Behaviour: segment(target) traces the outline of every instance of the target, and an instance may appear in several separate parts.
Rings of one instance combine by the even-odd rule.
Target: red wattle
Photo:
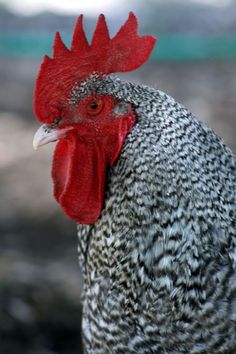
[[[60,204],[64,212],[72,219],[81,224],[90,224],[95,222],[100,215],[103,204],[103,199],[107,162],[102,148],[97,141],[80,140],[76,134],[71,134],[68,138],[58,141],[54,155],[52,170],[52,176],[54,184],[54,195],[56,199]]]
[[[135,123],[135,116],[130,112],[125,117],[113,119],[107,123],[102,123],[100,118],[99,126],[82,124],[78,125],[72,130],[68,131],[66,135],[58,141],[55,149],[52,167],[52,175],[54,187],[54,195],[66,215],[78,223],[83,224],[93,224],[99,217],[103,207],[106,174],[108,166],[113,166],[119,155],[127,135]]]

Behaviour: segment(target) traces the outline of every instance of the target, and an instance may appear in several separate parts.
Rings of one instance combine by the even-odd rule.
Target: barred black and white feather
[[[128,135],[116,165],[110,169],[107,178],[105,204],[101,216],[93,226],[78,225],[79,247],[79,258],[84,276],[83,311],[83,327],[85,352],[90,354],[123,353],[192,354],[236,354],[236,160],[232,153],[215,133],[194,117],[188,110],[164,93],[147,87],[123,82],[113,76],[101,78],[93,75],[88,81],[73,90],[73,102],[90,92],[97,92],[114,96],[122,102],[130,103],[137,116],[137,123]]]

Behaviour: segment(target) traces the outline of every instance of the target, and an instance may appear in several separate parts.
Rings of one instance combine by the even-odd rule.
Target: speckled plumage
[[[87,93],[93,91],[114,96],[122,101],[131,103],[138,119],[137,123],[127,137],[117,163],[109,172],[107,177],[105,203],[101,216],[93,226],[78,225],[79,247],[79,258],[84,276],[83,309],[83,326],[85,353],[117,353],[198,354],[236,353],[236,165],[236,160],[232,153],[214,133],[172,98],[162,92],[143,86],[123,82],[113,76],[98,78],[95,74],[82,85],[74,88],[71,99],[74,103]]]

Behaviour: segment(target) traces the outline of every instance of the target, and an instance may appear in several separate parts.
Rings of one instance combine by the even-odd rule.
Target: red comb
[[[82,14],[78,17],[74,32],[70,51],[64,44],[58,32],[56,34],[53,47],[53,58],[45,57],[43,62],[36,82],[34,108],[38,119],[43,122],[50,123],[59,116],[64,104],[69,96],[73,85],[77,84],[93,72],[97,72],[103,74],[131,71],[141,66],[148,58],[154,46],[156,39],[151,36],[139,36],[137,33],[138,22],[134,14],[130,12],[128,19],[115,36],[110,39],[108,30],[104,15],[99,16],[92,40],[91,45],[88,42],[83,29],[82,20]]]

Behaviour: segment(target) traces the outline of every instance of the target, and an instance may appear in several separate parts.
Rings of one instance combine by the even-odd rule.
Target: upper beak
[[[36,132],[33,139],[33,147],[36,151],[37,149],[37,148],[44,145],[57,140],[58,138],[58,134],[56,130],[48,127],[46,124],[43,124]]]

